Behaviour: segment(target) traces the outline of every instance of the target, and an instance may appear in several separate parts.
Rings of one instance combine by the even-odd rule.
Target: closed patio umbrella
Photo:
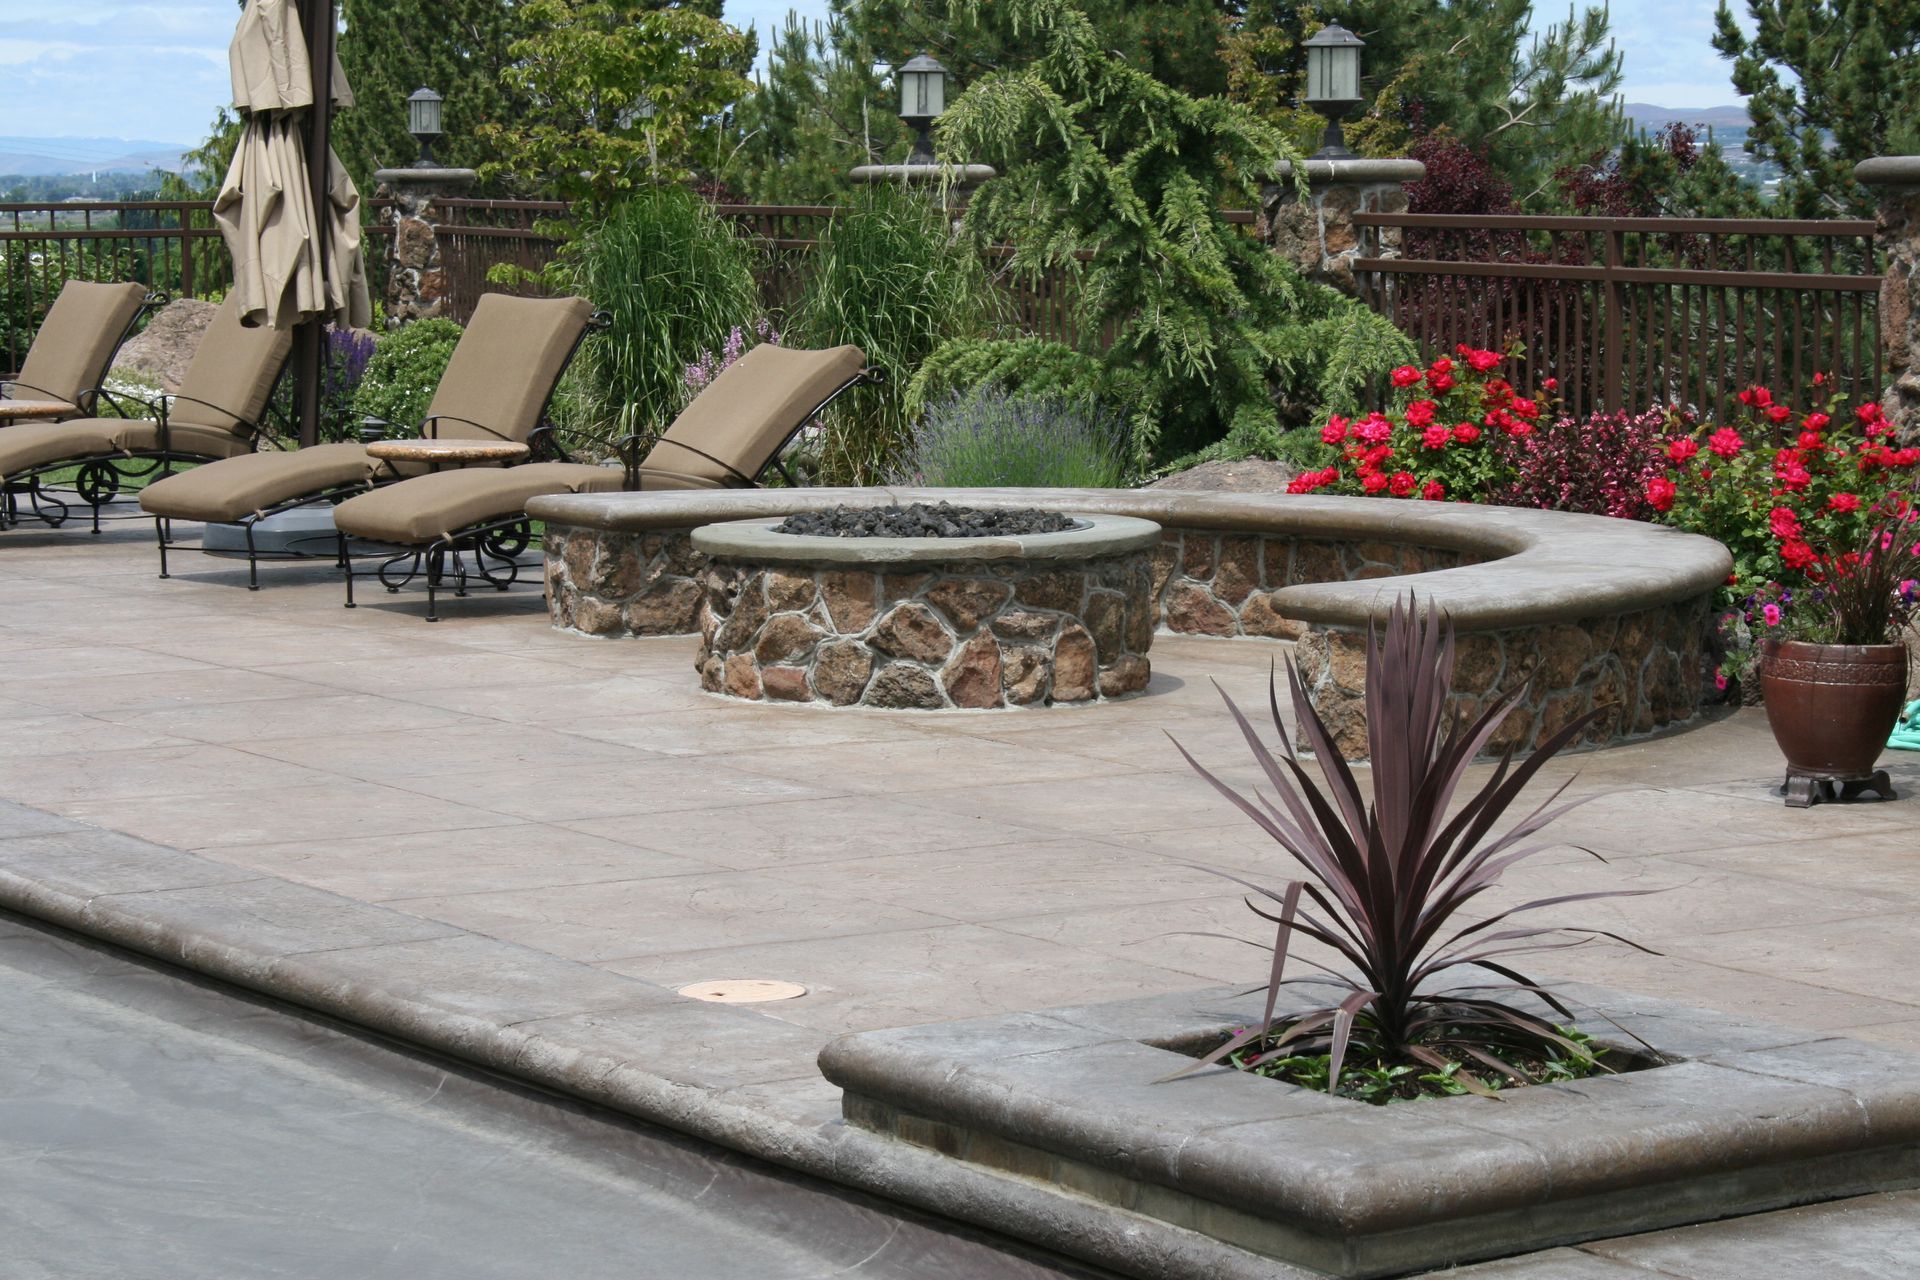
[[[372,318],[361,237],[359,193],[325,140],[331,104],[351,106],[353,99],[333,50],[333,0],[288,0],[247,0],[229,51],[234,103],[245,115],[244,133],[212,210],[234,265],[233,288],[240,298],[246,323],[285,328],[314,322],[307,341],[297,347],[296,369],[301,378],[302,443],[312,443],[317,414],[318,322],[363,328]],[[331,74],[314,76],[315,53],[323,53]],[[314,33],[325,50],[309,45]]]

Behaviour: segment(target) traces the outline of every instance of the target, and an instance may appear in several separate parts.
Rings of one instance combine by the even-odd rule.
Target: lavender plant
[[[1513,925],[1516,916],[1564,903],[1638,895],[1652,890],[1604,890],[1539,898],[1469,921],[1467,908],[1499,883],[1504,871],[1555,844],[1532,837],[1581,801],[1559,802],[1567,783],[1501,835],[1493,829],[1549,759],[1583,734],[1603,708],[1576,718],[1515,766],[1510,747],[1482,786],[1454,808],[1469,765],[1490,741],[1525,689],[1503,695],[1469,724],[1447,710],[1456,650],[1452,623],[1408,601],[1397,602],[1384,628],[1369,634],[1365,681],[1371,796],[1365,794],[1309,699],[1297,667],[1287,666],[1293,709],[1326,785],[1315,786],[1295,753],[1272,685],[1269,702],[1281,749],[1277,759],[1230,697],[1221,694],[1275,795],[1238,793],[1175,743],[1190,764],[1309,873],[1275,888],[1216,871],[1254,892],[1248,906],[1276,929],[1263,1017],[1174,1076],[1222,1061],[1256,1072],[1291,1060],[1324,1056],[1327,1088],[1339,1087],[1348,1058],[1369,1072],[1409,1067],[1480,1094],[1502,1083],[1536,1082],[1594,1054],[1565,1028],[1574,1015],[1548,988],[1511,966],[1517,955],[1576,947],[1613,933],[1586,927]],[[1290,944],[1302,936],[1332,947],[1352,973],[1308,962],[1321,976],[1287,978]],[[1295,983],[1334,988],[1337,1002],[1276,1018],[1281,990]],[[1510,1002],[1514,994],[1534,998],[1564,1022]]]
[[[981,387],[931,408],[915,432],[911,446],[891,476],[892,482],[947,487],[1019,487],[1114,488],[1123,485],[1128,447],[1125,419],[1094,403],[1052,396],[1016,396],[994,387]]]
[[[686,365],[683,375],[686,397],[689,402],[753,346],[763,343],[778,343],[781,335],[765,317],[755,320],[751,328],[734,325],[719,350],[703,350],[693,362]]]

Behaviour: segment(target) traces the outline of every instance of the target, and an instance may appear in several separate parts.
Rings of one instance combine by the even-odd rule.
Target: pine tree
[[[905,149],[906,135],[890,95],[873,69],[874,55],[853,41],[840,14],[831,14],[826,23],[804,23],[792,12],[770,48],[768,72],[733,113],[739,138],[726,169],[729,185],[754,202],[778,204],[826,202],[847,192],[849,171],[855,166],[895,158]]]
[[[848,0],[843,7],[852,39],[896,65],[921,52],[935,56],[964,84],[994,71],[1016,69],[1042,55],[1046,36],[1023,18],[1019,0]],[[1078,7],[1092,27],[1098,47],[1163,82],[1200,97],[1224,92],[1227,78],[1216,49],[1223,19],[1231,10],[1219,0],[1085,0]]]
[[[512,63],[509,46],[525,32],[513,0],[339,0],[344,25],[339,44],[341,62],[356,96],[356,106],[335,115],[332,133],[334,149],[364,194],[373,191],[372,174],[380,168],[403,166],[414,160],[419,146],[407,131],[407,97],[421,86],[443,95],[445,136],[435,144],[435,157],[450,166],[476,168],[498,157],[479,133],[480,126],[509,120],[524,112],[527,99],[508,84],[502,72]]]
[[[1747,14],[1755,29],[1751,37],[1742,32],[1727,1],[1720,0],[1713,45],[1723,58],[1732,62],[1734,89],[1748,97],[1748,150],[1779,165],[1784,174],[1780,199],[1798,216],[1872,215],[1875,201],[1852,177],[1851,168],[1862,159],[1894,152],[1915,140],[1915,118],[1920,115],[1920,0],[1747,0]]]

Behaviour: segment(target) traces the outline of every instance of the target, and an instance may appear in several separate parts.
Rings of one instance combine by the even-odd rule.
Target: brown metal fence
[[[202,296],[230,285],[230,264],[207,202],[142,202],[0,203],[0,368],[7,377],[17,372],[42,318],[67,280],[137,281],[176,296]]]
[[[1718,219],[1359,214],[1363,254],[1353,263],[1363,298],[1433,354],[1451,353],[1457,344],[1525,347],[1517,382],[1534,387],[1553,377],[1570,413],[1657,405],[1692,406],[1706,416],[1726,415],[1741,388],[1764,383],[1789,402],[1809,406],[1834,391],[1854,399],[1878,397],[1882,382],[1873,222],[1852,220]],[[1381,232],[1399,230],[1402,257],[1381,256]]]

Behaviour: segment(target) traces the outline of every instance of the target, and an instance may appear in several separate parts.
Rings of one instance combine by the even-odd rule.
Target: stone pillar
[[[376,196],[393,200],[382,214],[393,230],[389,241],[387,282],[384,302],[387,327],[393,330],[419,319],[446,315],[448,282],[433,224],[433,204],[438,199],[459,196],[470,189],[477,176],[473,169],[434,168],[383,169],[376,172]]]
[[[1358,212],[1403,212],[1408,204],[1401,184],[1425,177],[1425,166],[1415,159],[1310,159],[1303,163],[1309,191],[1306,201],[1299,199],[1291,163],[1280,164],[1275,182],[1263,189],[1259,231],[1274,250],[1307,277],[1353,296],[1357,291],[1352,263],[1359,256],[1397,257],[1401,238],[1398,229],[1382,229],[1367,241],[1368,252],[1362,253],[1360,230],[1352,220]]]
[[[1904,442],[1920,438],[1920,156],[1885,156],[1863,160],[1853,169],[1856,180],[1871,188],[1878,198],[1876,247],[1886,263],[1879,294],[1879,323],[1887,382],[1883,396],[1883,408]]]
[[[991,165],[904,164],[859,165],[848,172],[853,181],[863,183],[893,183],[909,188],[921,188],[940,201],[947,214],[957,219],[964,211],[973,189],[998,174]]]

